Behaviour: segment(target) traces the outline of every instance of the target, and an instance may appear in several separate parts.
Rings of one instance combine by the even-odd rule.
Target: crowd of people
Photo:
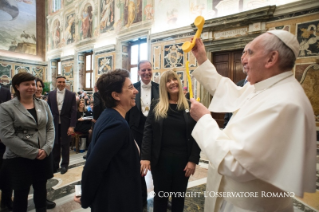
[[[82,196],[75,196],[74,200],[84,208],[90,207],[92,212],[99,211],[128,211],[141,212],[147,204],[147,189],[145,179],[146,174],[151,170],[154,186],[154,212],[165,212],[169,206],[172,212],[180,212],[184,210],[185,195],[173,195],[170,204],[168,196],[160,196],[160,192],[175,193],[186,193],[189,177],[194,174],[202,150],[209,159],[209,166],[206,191],[211,192],[255,192],[260,195],[255,198],[245,198],[215,195],[207,197],[205,201],[205,212],[215,211],[226,212],[278,211],[289,212],[294,210],[290,196],[262,198],[261,192],[291,192],[302,197],[304,192],[315,192],[316,184],[316,132],[314,115],[309,101],[300,85],[295,79],[291,71],[298,54],[298,41],[291,33],[281,30],[267,32],[259,36],[246,46],[241,59],[244,71],[248,75],[243,84],[237,85],[227,78],[219,75],[212,63],[208,59],[203,42],[198,38],[192,51],[200,66],[192,74],[214,97],[208,109],[193,98],[188,101],[187,88],[183,88],[178,76],[173,70],[162,73],[159,84],[152,82],[152,65],[150,61],[140,61],[138,65],[139,82],[132,84],[128,70],[117,69],[101,75],[96,83],[93,99],[84,92],[80,92],[76,95],[65,88],[65,77],[57,76],[57,89],[47,94],[47,102],[41,101],[43,82],[28,73],[20,73],[13,76],[12,83],[16,97],[8,101],[9,95],[4,88],[0,88],[1,99],[0,112],[0,140],[6,147],[3,157],[0,177],[1,181],[2,197],[6,206],[10,207],[12,188],[14,192],[13,211],[26,211],[28,194],[31,184],[34,189],[34,204],[37,212],[47,211],[48,206],[45,184],[59,169],[62,175],[68,171],[70,143],[71,136],[77,131],[89,135],[89,145],[81,181]],[[211,116],[211,112],[228,112],[233,114],[228,119],[224,129],[220,129],[217,123]]]

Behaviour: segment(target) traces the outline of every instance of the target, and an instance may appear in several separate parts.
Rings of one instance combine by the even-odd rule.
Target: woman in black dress
[[[91,128],[92,124],[92,119],[85,119],[85,117],[89,117],[89,118],[93,117],[93,116],[92,112],[88,112],[85,106],[85,101],[82,99],[80,99],[77,103],[77,121],[76,126],[74,130],[75,132],[79,132],[84,134],[88,134],[88,144],[89,144],[91,140],[92,130]]]
[[[191,133],[196,123],[190,116],[189,110],[190,108],[190,102],[185,98],[180,80],[176,73],[172,71],[167,71],[162,74],[160,81],[160,100],[152,102],[150,112],[145,123],[141,154],[141,174],[146,176],[147,170],[152,170],[155,195],[154,200],[154,212],[167,212],[168,196],[169,192],[181,192],[186,192],[187,185],[189,177],[194,174],[196,165],[199,161],[200,149],[191,135]],[[176,196],[172,195],[172,212],[182,212],[184,207],[184,195]]]
[[[107,107],[101,114],[95,125],[92,140],[87,155],[86,163],[83,170],[81,183],[82,189],[82,198],[75,197],[75,201],[81,202],[83,208],[91,207],[92,212],[142,212],[142,201],[140,173],[139,149],[133,138],[128,124],[125,118],[126,113],[135,105],[135,97],[138,92],[134,87],[130,80],[128,71],[120,69],[101,75],[97,82],[97,86],[99,90],[101,97]]]

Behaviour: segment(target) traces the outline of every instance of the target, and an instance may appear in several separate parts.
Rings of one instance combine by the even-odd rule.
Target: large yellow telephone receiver
[[[197,16],[194,22],[194,24],[198,29],[194,37],[193,38],[192,42],[186,41],[182,46],[182,50],[186,53],[190,52],[195,45],[196,40],[198,37],[199,39],[202,32],[203,26],[205,22],[205,19],[201,16]],[[189,69],[189,61],[186,61],[186,72],[188,80],[189,90],[190,98],[193,98],[192,84]],[[196,100],[199,101],[201,101],[200,100],[199,96]]]
[[[202,32],[203,26],[205,22],[205,20],[202,16],[198,16],[198,18],[197,16],[194,22],[194,24],[198,29],[194,37],[192,42],[186,41],[182,46],[182,50],[187,53],[188,52],[192,50],[192,49],[195,45],[196,40],[198,37],[199,39]]]

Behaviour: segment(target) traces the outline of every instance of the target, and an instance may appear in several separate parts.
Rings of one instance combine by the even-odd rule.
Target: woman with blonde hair
[[[155,193],[154,202],[154,212],[163,212],[167,210],[168,197],[164,197],[160,192],[185,192],[186,190],[189,177],[194,174],[196,165],[199,161],[199,157],[200,150],[197,144],[191,135],[191,133],[196,123],[190,116],[189,110],[190,108],[190,102],[185,98],[180,80],[176,73],[172,71],[167,71],[162,74],[160,81],[160,99],[151,103],[151,109],[145,124],[141,155],[141,174],[146,175],[147,171],[152,169],[152,173]],[[182,212],[184,207],[184,197],[180,196],[172,196],[172,212]]]

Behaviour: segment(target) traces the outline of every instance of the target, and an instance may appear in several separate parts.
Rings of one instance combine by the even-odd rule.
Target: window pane
[[[147,60],[148,58],[147,43],[144,43],[140,44],[140,60]]]
[[[131,82],[134,83],[138,82],[138,68],[136,67],[132,68],[131,69],[130,74]]]
[[[62,71],[62,69],[61,62],[58,62],[58,74],[61,75]]]
[[[91,79],[90,76],[91,78],[91,73],[89,72],[90,73],[86,73],[86,83],[85,87],[88,88],[90,88],[90,83]]]
[[[87,55],[86,58],[86,70],[91,70],[91,55]]]
[[[131,65],[139,63],[138,62],[138,45],[135,45],[131,46]]]

